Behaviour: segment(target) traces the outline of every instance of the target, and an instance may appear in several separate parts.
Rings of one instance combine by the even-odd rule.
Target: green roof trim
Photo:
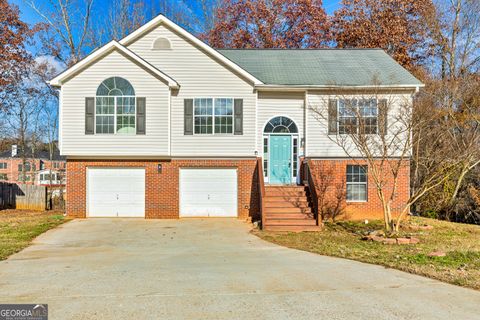
[[[373,85],[390,86],[419,86],[423,84],[381,49],[218,49],[219,52],[267,85],[316,86],[369,86]]]

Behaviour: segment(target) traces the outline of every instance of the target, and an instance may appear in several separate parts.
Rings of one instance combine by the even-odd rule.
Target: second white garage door
[[[180,169],[180,217],[237,217],[237,169]]]
[[[145,170],[140,168],[87,168],[87,187],[88,217],[145,217]]]

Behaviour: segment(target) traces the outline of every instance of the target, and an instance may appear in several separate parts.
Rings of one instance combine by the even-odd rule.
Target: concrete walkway
[[[162,221],[162,220],[91,219],[72,221],[39,237],[32,246],[0,263],[0,303],[49,303],[50,319],[301,319],[480,319],[480,292],[459,287],[385,268],[341,259],[326,257],[285,248],[265,242],[249,234],[249,226],[242,222],[227,219]]]

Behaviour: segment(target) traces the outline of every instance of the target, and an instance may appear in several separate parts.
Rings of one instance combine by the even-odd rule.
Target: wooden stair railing
[[[304,159],[302,163],[304,166],[304,172],[307,184],[310,194],[312,202],[313,211],[317,226],[320,225],[319,222],[319,211],[318,204],[319,202],[315,184],[315,180],[311,171],[310,165],[310,161],[306,159]]]
[[[265,189],[264,177],[263,168],[263,161],[261,157],[257,157],[257,177],[259,192],[260,211],[261,219],[261,225],[262,229],[264,228],[265,224],[265,211],[264,207]]]

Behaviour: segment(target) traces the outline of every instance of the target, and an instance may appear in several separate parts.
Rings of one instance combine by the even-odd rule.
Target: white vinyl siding
[[[311,157],[334,157],[343,158],[348,156],[344,149],[335,141],[335,135],[328,137],[328,124],[327,120],[328,114],[328,103],[329,99],[352,99],[371,98],[372,95],[363,96],[361,95],[332,95],[319,91],[317,92],[313,91],[308,93],[308,101],[306,125],[307,125],[306,150],[306,156]],[[389,105],[388,126],[391,126],[396,113],[400,112],[401,106],[407,104],[411,105],[412,101],[411,94],[403,93],[391,93],[393,94],[378,95],[376,99],[387,99]],[[350,155],[356,156],[360,154],[355,154],[354,149],[350,149]]]
[[[177,93],[171,95],[171,156],[203,156],[207,157],[224,156],[255,156],[255,105],[256,95],[251,84],[177,34],[164,26],[160,25],[130,44],[128,48],[151,64],[177,81],[181,85]],[[202,97],[243,99],[243,135],[184,135],[184,99],[193,99]],[[171,50],[152,50],[152,43],[159,37],[167,38],[171,44]],[[149,115],[147,110],[147,120]]]
[[[61,154],[68,156],[163,156],[168,155],[169,88],[166,84],[118,52],[113,51],[66,82],[62,87],[62,104],[60,113],[62,118],[60,122]],[[146,97],[146,135],[101,134],[85,135],[85,97],[95,97],[98,86],[106,79],[114,76],[121,77],[129,81],[134,88],[136,97]]]
[[[298,133],[300,140],[304,137],[304,93],[292,93],[270,92],[259,92],[258,97],[258,112],[257,143],[260,155],[264,147],[263,134],[264,128],[268,121],[277,116],[285,116],[294,121],[298,129]]]

